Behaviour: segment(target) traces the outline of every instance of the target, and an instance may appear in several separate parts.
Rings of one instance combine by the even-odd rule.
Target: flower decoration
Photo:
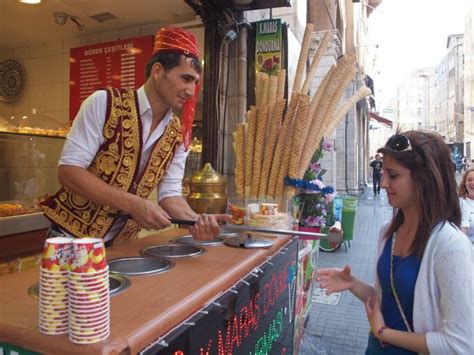
[[[330,186],[326,186],[323,181],[323,175],[328,171],[323,169],[319,160],[323,157],[325,153],[332,151],[332,146],[328,141],[322,140],[319,149],[314,153],[308,168],[305,172],[303,179],[292,179],[285,176],[285,184],[293,186],[297,188],[298,192],[294,198],[293,202],[297,215],[299,225],[306,227],[324,227],[328,223],[332,223],[333,216],[332,209],[332,202],[336,194],[334,188]]]

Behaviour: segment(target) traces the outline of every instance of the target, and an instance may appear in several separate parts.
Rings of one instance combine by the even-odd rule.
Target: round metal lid
[[[199,246],[206,246],[221,245],[223,244],[223,240],[224,239],[219,236],[213,239],[209,240],[199,240],[195,239],[192,235],[185,235],[175,239],[174,241],[181,244]]]
[[[131,283],[130,279],[122,275],[114,273],[110,273],[112,274],[109,274],[109,288],[110,296],[113,296],[117,294],[121,293],[130,287]]]
[[[108,263],[109,267],[109,271],[129,276],[152,275],[164,272],[174,267],[174,262],[164,258],[154,257],[125,257],[111,260]]]
[[[233,247],[248,248],[267,248],[273,245],[274,241],[265,238],[253,236],[250,234],[239,234],[241,235],[226,238],[224,242],[225,244]]]
[[[122,275],[118,274],[109,274],[109,289],[110,297],[120,293],[124,291],[130,287],[131,283],[130,279]],[[32,285],[28,290],[28,294],[35,299],[39,299],[39,283]]]
[[[202,254],[205,250],[204,248],[190,245],[168,244],[164,245],[151,246],[143,249],[140,252],[141,255],[152,257],[160,257],[179,258],[195,256]]]
[[[222,232],[224,233],[220,233],[219,237],[222,237],[224,239],[230,237],[238,236],[240,234],[236,232]]]

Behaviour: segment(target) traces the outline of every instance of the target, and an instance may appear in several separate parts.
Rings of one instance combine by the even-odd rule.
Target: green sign
[[[272,19],[270,20],[265,20],[256,22],[256,71],[266,73],[270,75],[276,75],[281,68],[282,62],[282,28],[281,19]]]

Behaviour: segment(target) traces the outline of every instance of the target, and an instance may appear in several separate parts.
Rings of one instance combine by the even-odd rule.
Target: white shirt
[[[429,353],[442,355],[453,354],[474,354],[474,253],[473,248],[463,233],[447,221],[444,225],[440,223],[432,231],[422,259],[414,290],[413,325],[415,333],[426,333],[426,340]],[[388,225],[384,225],[379,236],[377,261],[382,252],[386,241],[383,236]],[[375,288],[381,301],[381,289],[377,274]]]
[[[93,93],[83,102],[67,137],[58,165],[67,165],[78,166],[87,169],[90,165],[104,140],[102,133],[106,118],[107,102],[107,93],[104,89]],[[139,169],[139,175],[144,170],[154,144],[163,134],[167,125],[171,122],[173,115],[171,108],[166,114],[154,131],[150,134],[152,119],[152,111],[143,86],[137,90],[138,108],[143,129],[142,140],[142,151]],[[179,146],[158,187],[158,200],[172,196],[182,196],[182,184],[187,154],[183,145]],[[111,229],[105,238],[106,242],[125,223],[119,220]]]
[[[467,228],[468,230],[467,234],[472,243],[474,243],[474,200],[467,197],[463,197],[459,198],[461,210],[461,228]]]

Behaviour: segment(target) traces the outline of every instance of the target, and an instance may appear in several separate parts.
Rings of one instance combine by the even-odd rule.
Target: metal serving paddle
[[[342,234],[338,233],[327,233],[329,234],[292,230],[267,228],[255,227],[240,225],[229,224],[220,224],[219,227],[225,231],[234,232],[239,232],[243,233],[248,232],[256,232],[270,234],[279,234],[295,236],[299,236],[310,237],[314,238],[335,240],[340,239],[342,240]],[[193,226],[196,221],[190,220],[186,220],[170,218],[170,222],[173,224],[188,226]],[[115,214],[109,213],[109,217],[118,217],[126,219],[132,219],[132,216],[129,214],[125,214],[121,213]]]

